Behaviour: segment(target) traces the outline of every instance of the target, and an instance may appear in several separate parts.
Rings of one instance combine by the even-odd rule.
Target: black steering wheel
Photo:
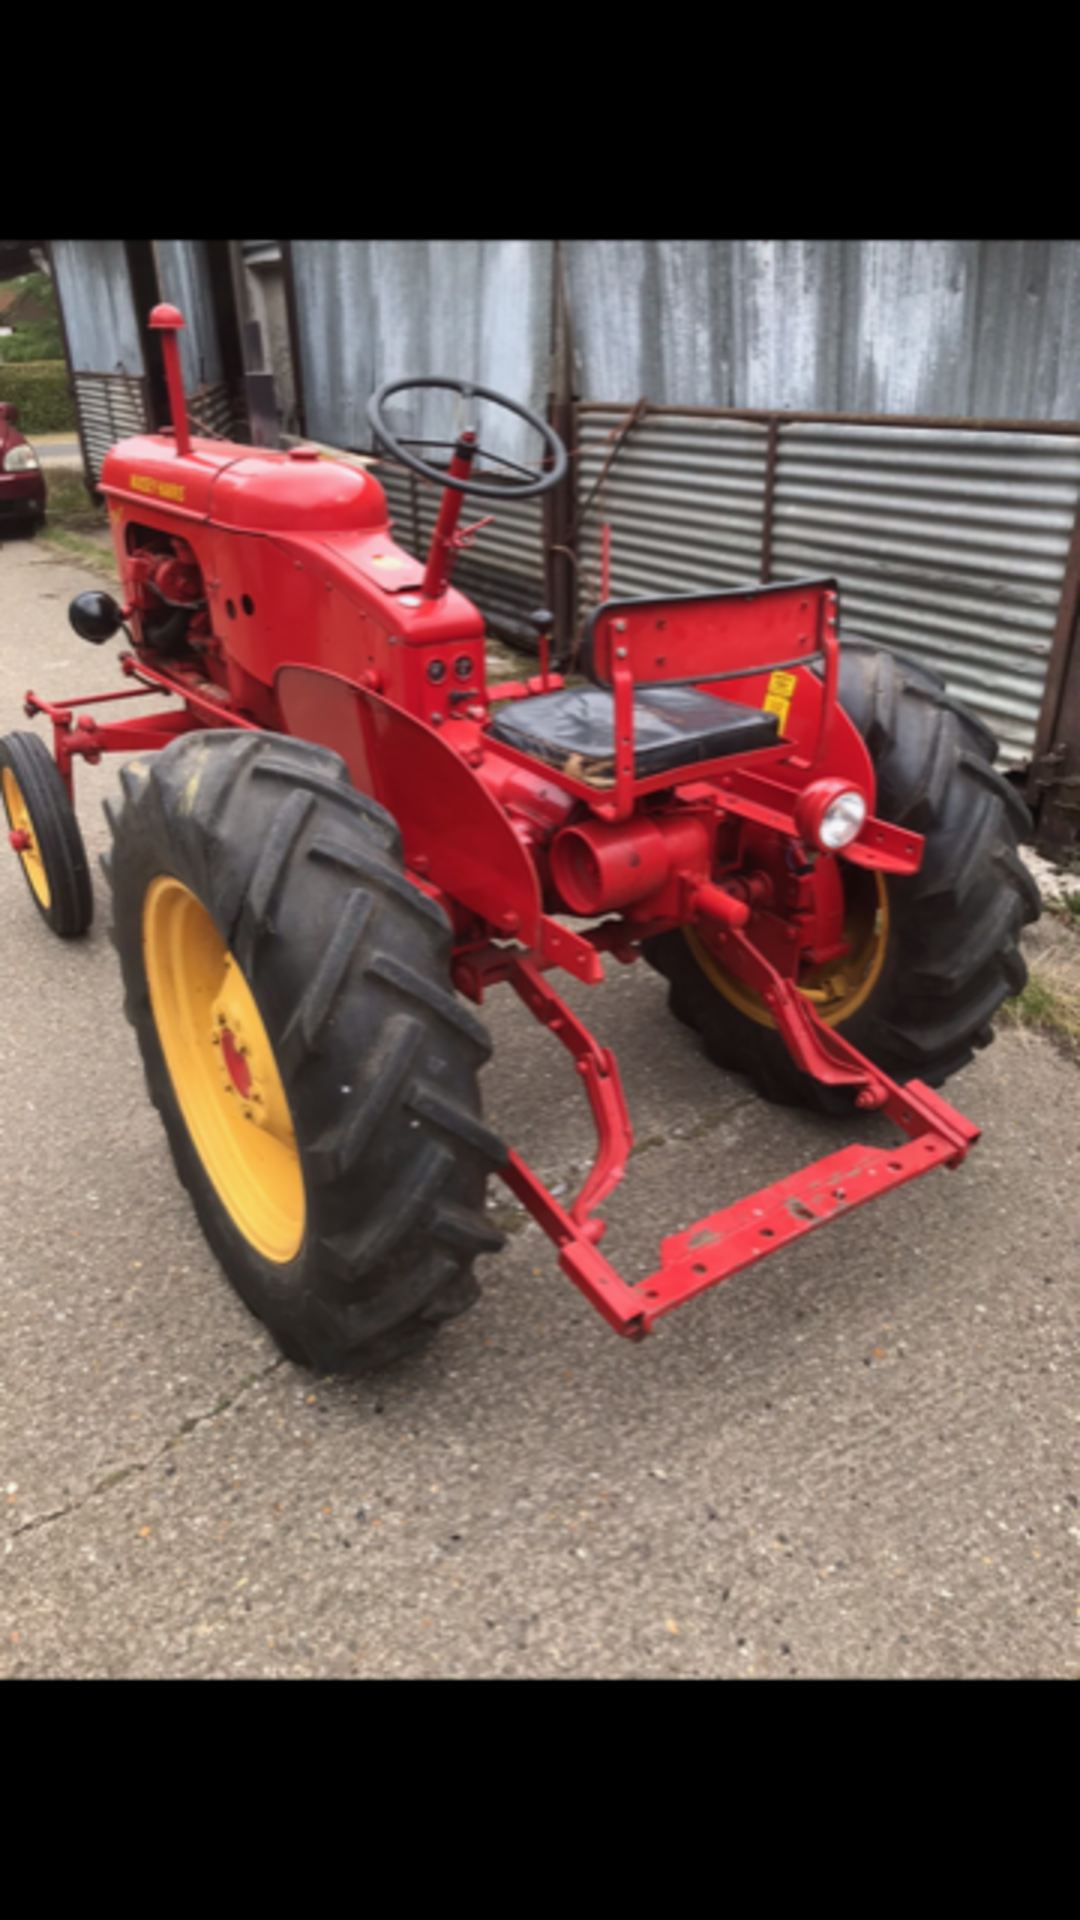
[[[550,491],[564,478],[569,461],[562,440],[544,420],[507,396],[465,381],[430,376],[384,383],[368,402],[367,416],[374,433],[390,454],[424,478],[457,491],[499,501],[536,496]],[[457,393],[467,400],[474,397],[488,401],[523,418],[544,440],[547,455],[555,464],[538,478],[530,469],[472,443],[474,453],[482,455],[502,467],[524,477],[524,482],[503,487],[475,480],[454,478],[405,450],[407,446],[439,447],[454,450],[460,443],[456,440],[435,440],[412,436],[396,437],[387,426],[382,412],[389,398],[404,391],[434,388]]]

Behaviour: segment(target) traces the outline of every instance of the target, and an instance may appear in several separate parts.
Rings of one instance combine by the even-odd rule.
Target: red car
[[[36,454],[17,427],[18,411],[13,403],[0,401],[0,533],[12,525],[30,529],[44,520],[46,496],[45,480]]]

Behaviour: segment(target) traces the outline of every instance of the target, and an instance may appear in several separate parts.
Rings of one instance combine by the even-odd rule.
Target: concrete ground
[[[672,1315],[640,1348],[619,1341],[560,1274],[548,1242],[510,1209],[507,1250],[480,1263],[485,1296],[422,1360],[360,1383],[316,1381],[283,1360],[222,1279],[174,1174],[122,1006],[103,881],[89,938],[62,944],[41,924],[14,858],[0,861],[0,1336],[1,1674],[13,1676],[1072,1676],[1080,1672],[1077,1277],[1080,1266],[1080,1072],[1042,1038],[1005,1033],[948,1090],[985,1135],[961,1170],[933,1175],[855,1213]],[[644,968],[613,969],[606,991],[568,990],[619,1055],[640,1149],[610,1207],[606,1250],[634,1276],[651,1266],[661,1234],[843,1145],[853,1134],[817,1118],[773,1109],[709,1064],[666,1010],[664,984]],[[55,695],[119,686],[114,645],[91,651],[67,627],[66,604],[90,576],[42,546],[20,541],[0,546],[0,732],[21,728],[25,688]],[[549,1178],[574,1184],[591,1148],[586,1108],[561,1053],[501,988],[484,1010],[497,1045],[484,1077],[487,1117]],[[100,802],[116,791],[117,763],[77,772],[80,817],[95,866],[107,838]]]

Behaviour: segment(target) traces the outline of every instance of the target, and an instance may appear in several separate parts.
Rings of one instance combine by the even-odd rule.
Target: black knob
[[[530,623],[536,630],[539,639],[549,632],[555,617],[549,609],[541,608],[528,615]]]
[[[69,621],[78,636],[95,645],[104,643],[120,630],[123,620],[122,611],[110,594],[99,591],[89,591],[76,596],[69,606]]]

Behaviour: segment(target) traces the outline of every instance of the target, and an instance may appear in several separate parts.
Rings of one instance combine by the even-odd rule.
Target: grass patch
[[[108,514],[105,507],[96,503],[80,472],[66,467],[45,468],[47,493],[45,523],[37,530],[37,539],[92,566],[111,581],[117,582],[119,577],[109,532]]]
[[[36,537],[37,541],[58,549],[90,565],[114,582],[120,580],[112,551],[103,545],[65,527],[58,527],[48,524],[38,530]]]
[[[509,1236],[519,1231],[529,1223],[529,1216],[525,1210],[513,1207],[502,1207],[489,1210],[487,1218],[495,1230]]]
[[[51,517],[62,522],[72,520],[89,521],[98,526],[107,527],[107,513],[104,506],[98,505],[86,486],[82,474],[74,469],[58,465],[48,465],[43,469],[46,479],[48,512]]]
[[[630,1157],[638,1155],[656,1149],[665,1147],[668,1143],[666,1137],[661,1134],[653,1134],[637,1142],[630,1148]]]
[[[999,1018],[1004,1026],[1039,1030],[1051,1034],[1075,1057],[1080,1059],[1080,953],[1068,955],[1051,948],[1041,959],[1038,966],[1031,969],[1026,987],[1018,997],[1004,1003]]]

